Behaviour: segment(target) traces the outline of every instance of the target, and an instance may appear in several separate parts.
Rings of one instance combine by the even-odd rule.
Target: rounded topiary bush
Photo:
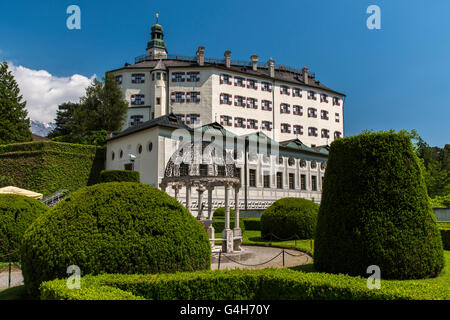
[[[58,278],[67,277],[66,268],[71,265],[78,265],[82,275],[106,273],[137,273],[141,274],[152,273],[168,273],[180,271],[190,271],[210,269],[211,249],[207,234],[200,223],[177,201],[159,189],[144,184],[127,182],[99,184],[81,189],[73,193],[46,214],[39,217],[24,235],[22,250],[22,268],[25,285],[29,293],[36,294],[39,286],[42,281]]]
[[[366,133],[351,137],[336,140],[331,144],[328,163],[323,186],[323,191],[314,246],[314,266],[319,271],[367,276],[367,268],[371,265],[380,266],[382,279],[408,279],[430,277],[438,275],[443,267],[443,252],[441,239],[430,204],[420,165],[408,135],[404,133],[381,132],[383,133]]]
[[[316,228],[319,205],[310,200],[299,198],[284,198],[276,201],[262,213],[260,222],[261,230],[261,235],[264,239],[272,236],[274,240],[278,238],[283,239],[295,238],[302,239],[311,239],[313,236]]]
[[[138,171],[126,170],[102,170],[100,173],[100,183],[115,182],[140,182],[140,174]]]
[[[46,212],[50,208],[43,203],[32,198],[19,195],[7,194],[0,194],[0,262],[18,262],[20,259],[20,254],[18,251],[21,245],[22,239],[25,231],[38,216]]]

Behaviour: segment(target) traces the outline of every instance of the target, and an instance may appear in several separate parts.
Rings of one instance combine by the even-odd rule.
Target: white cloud
[[[58,105],[64,102],[78,102],[80,97],[85,95],[85,90],[91,83],[96,76],[95,74],[90,78],[77,74],[67,77],[60,77],[54,76],[45,70],[34,70],[21,66],[16,66],[8,62],[10,71],[11,70],[19,86],[24,100],[27,101],[26,108],[28,111],[28,115],[31,119],[46,123],[53,122],[56,116],[56,112]]]

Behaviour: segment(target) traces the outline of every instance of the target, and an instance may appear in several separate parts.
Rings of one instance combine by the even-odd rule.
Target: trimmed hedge
[[[214,223],[213,224],[213,228],[214,228],[216,233],[222,232],[225,227],[225,219],[219,218],[213,218]],[[243,233],[246,230],[244,221],[241,218],[239,221],[239,226]],[[234,218],[230,220],[230,228],[233,229],[234,229],[235,225],[235,223]]]
[[[158,275],[135,275],[105,274],[97,276],[84,276],[81,281],[82,285],[80,290],[69,290],[64,279],[41,283],[40,287],[41,299],[46,300],[124,300],[137,299],[166,300],[365,300],[378,299],[383,300],[400,299],[404,300],[413,299],[450,299],[450,287],[421,282],[407,283],[400,281],[382,281],[381,289],[375,290],[367,289],[367,278],[321,273],[308,273],[286,269],[267,269],[253,270],[230,270],[202,271],[190,273],[162,274]]]
[[[213,213],[213,218],[216,217],[225,217],[225,207],[218,207]],[[235,211],[234,209],[230,207],[230,217],[232,220],[235,216]]]
[[[322,197],[314,246],[314,265],[317,271],[355,275],[366,275],[367,266],[376,265],[380,267],[383,279],[414,279],[438,276],[443,267],[444,262],[441,238],[427,194],[426,187],[419,162],[409,137],[404,133],[383,132],[381,133],[364,133],[357,136],[335,140],[331,143],[327,168],[324,180]]]
[[[0,262],[7,262],[11,261],[16,262],[20,260],[20,256],[18,249],[20,248],[24,232],[38,216],[49,210],[49,207],[43,203],[35,199],[19,195],[7,194],[0,194]],[[13,252],[18,251],[15,254],[4,256]]]
[[[443,248],[446,250],[450,250],[450,228],[444,228],[440,229],[441,236],[443,244]]]
[[[65,188],[71,192],[88,185],[92,185],[99,182],[100,172],[104,169],[105,155],[105,148],[92,146],[73,144],[44,141],[38,142],[22,143],[16,144],[0,145],[0,175],[11,177],[12,185],[41,193],[45,196]]]
[[[36,294],[42,281],[65,277],[67,267],[71,265],[79,266],[82,274],[119,273],[153,273],[187,271],[210,269],[211,249],[208,237],[202,226],[180,203],[159,189],[144,184],[127,182],[112,182],[86,187],[70,195],[48,212],[37,219],[25,233],[21,252],[22,262],[22,270],[27,291],[31,294]]]
[[[261,225],[261,237],[263,238],[273,236],[283,239],[288,239],[294,237],[298,237],[298,239],[310,239],[313,237],[316,227],[319,205],[310,200],[299,198],[284,198],[276,201],[262,213],[260,225]]]
[[[100,174],[100,183],[115,182],[140,182],[140,174],[138,171],[124,170],[102,170]]]
[[[249,230],[260,231],[261,229],[261,219],[259,218],[244,218],[243,220],[245,228],[245,230]]]

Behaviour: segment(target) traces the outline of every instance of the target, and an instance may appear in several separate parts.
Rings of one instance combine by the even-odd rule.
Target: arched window
[[[142,153],[142,149],[143,149],[141,144],[140,143],[137,147],[137,151],[139,155],[140,154]]]
[[[152,151],[153,146],[152,142],[149,142],[147,146],[147,151],[150,152]]]
[[[303,159],[301,159],[300,162],[300,166],[301,168],[305,168],[306,166],[306,161]]]
[[[116,159],[115,158],[115,154],[116,153],[112,152],[111,157],[112,160]]]
[[[119,157],[121,160],[123,157],[123,150],[120,150]]]
[[[311,168],[314,169],[317,167],[317,162],[314,160],[312,160],[311,163]]]
[[[278,158],[278,162],[281,166],[283,163],[283,158],[284,157],[280,156]]]
[[[291,166],[293,166],[295,163],[295,161],[293,157],[289,157],[288,161],[288,165]]]

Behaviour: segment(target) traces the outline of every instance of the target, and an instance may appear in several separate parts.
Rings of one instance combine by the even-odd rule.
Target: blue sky
[[[150,27],[155,21],[155,12],[160,12],[160,22],[165,30],[165,38],[169,53],[194,55],[198,45],[204,45],[207,57],[222,57],[225,50],[230,49],[234,59],[246,60],[255,52],[263,62],[272,57],[276,63],[299,67],[308,66],[322,83],[347,95],[344,111],[346,136],[357,134],[364,129],[385,130],[416,129],[428,144],[442,146],[450,141],[450,61],[449,57],[450,47],[450,0],[421,1],[401,0],[389,1],[329,0],[264,1],[194,1],[85,1],[81,0],[27,1],[2,1],[0,13],[0,58],[33,70],[44,70],[56,77],[68,77],[79,74],[89,78],[93,75],[103,76],[105,71],[121,67],[126,62],[132,63],[135,57],[145,53],[146,44],[150,37]],[[68,30],[66,26],[66,8],[74,3],[81,8],[81,30]],[[366,8],[373,4],[381,7],[381,30],[368,30]]]

